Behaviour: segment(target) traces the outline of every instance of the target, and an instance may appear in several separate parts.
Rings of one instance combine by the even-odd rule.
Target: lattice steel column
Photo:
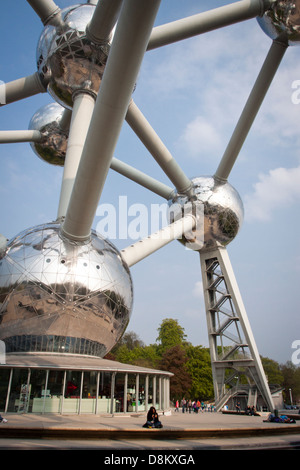
[[[222,407],[227,396],[228,388],[233,388],[239,383],[239,379],[242,375],[246,377],[250,386],[256,386],[270,411],[274,411],[274,405],[266,378],[245,309],[226,249],[222,247],[208,251],[200,252],[201,267],[202,271],[205,303],[214,387],[215,398],[217,409]]]

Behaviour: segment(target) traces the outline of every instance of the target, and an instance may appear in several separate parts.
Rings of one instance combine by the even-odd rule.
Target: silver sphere
[[[263,30],[270,38],[274,40],[276,39],[281,40],[289,45],[297,45],[300,41],[300,0],[275,0],[262,17],[257,18],[258,22]]]
[[[126,329],[131,314],[133,294],[131,276],[118,251],[112,244],[92,231],[90,242],[83,243],[71,242],[61,237],[59,224],[49,223],[26,230],[10,241],[4,255],[0,259],[0,319],[1,329],[0,339],[5,342],[7,351],[39,351],[77,353],[103,357],[116,343]]]
[[[193,206],[203,205],[202,215],[199,211],[199,219],[196,224],[196,229],[192,232],[184,237],[180,241],[188,247],[199,251],[214,247],[218,245],[226,246],[235,238],[243,222],[244,213],[242,201],[236,190],[227,182],[223,183],[211,176],[205,176],[192,179],[194,190],[194,194],[191,198],[177,193],[169,202],[170,209],[170,221],[176,220],[187,213],[186,206],[192,206],[189,210],[193,210]],[[203,219],[201,224],[201,214]],[[195,242],[195,247],[192,246]]]
[[[95,9],[95,5],[89,4],[83,4],[69,7],[60,11],[60,21],[55,24],[50,24],[45,27],[40,37],[37,48],[37,64],[38,72],[43,83],[48,84],[48,90],[52,97],[59,103],[68,108],[72,108],[73,104],[72,96],[75,91],[82,90],[89,91],[94,94],[98,93],[108,54],[109,44],[97,45],[93,43],[87,38],[86,29],[93,15]]]
[[[35,113],[30,122],[29,127],[30,130],[38,130],[42,135],[40,142],[32,142],[31,146],[36,155],[46,162],[54,165],[63,166],[65,161],[68,138],[68,131],[65,130],[60,126],[65,109],[57,103],[52,103],[42,107]]]

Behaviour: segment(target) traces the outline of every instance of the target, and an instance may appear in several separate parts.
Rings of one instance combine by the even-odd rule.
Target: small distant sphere
[[[184,245],[192,249],[199,251],[215,247],[219,245],[224,246],[228,245],[236,236],[242,224],[244,214],[243,205],[240,197],[236,190],[227,182],[223,183],[211,176],[205,176],[192,179],[194,190],[194,196],[189,197],[177,194],[169,201],[170,215],[171,222],[181,217],[191,210],[193,214],[193,207],[202,206],[202,213],[197,209],[198,219],[195,230],[184,237],[180,240]]]
[[[270,8],[265,12],[263,16],[257,18],[258,22],[265,33],[273,40],[277,39],[281,40],[289,45],[296,45],[300,43],[300,0],[277,0],[271,4]]]
[[[31,146],[36,155],[40,157],[43,160],[50,164],[61,166],[64,165],[67,147],[68,137],[68,132],[64,130],[59,126],[65,109],[60,104],[53,102],[55,103],[48,104],[42,107],[35,113],[30,122],[29,127],[30,130],[38,130],[42,135],[41,141],[37,142],[32,142]]]
[[[83,89],[97,95],[100,86],[108,54],[109,45],[98,45],[91,42],[87,37],[86,32],[86,28],[92,18],[96,5],[88,4],[81,5],[75,5],[61,10],[60,15],[60,24],[48,24],[44,29],[40,37],[37,48],[37,64],[38,72],[43,83],[48,84],[48,91],[55,100],[62,105],[68,108],[72,108],[73,104],[72,94],[75,92]]]
[[[84,243],[72,242],[61,237],[59,224],[49,223],[26,230],[10,241],[4,254],[0,258],[0,339],[5,342],[7,352],[16,352],[31,351],[77,353],[103,357],[117,342],[127,327],[131,313],[133,296],[131,276],[118,251],[112,244],[93,231],[90,241]]]

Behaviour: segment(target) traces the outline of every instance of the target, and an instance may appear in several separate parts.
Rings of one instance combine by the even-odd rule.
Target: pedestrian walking
[[[181,402],[182,412],[183,414],[186,410],[186,401],[184,397]]]

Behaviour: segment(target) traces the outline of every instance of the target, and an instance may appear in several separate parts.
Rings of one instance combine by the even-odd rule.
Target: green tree
[[[170,398],[174,400],[189,396],[190,392],[190,388],[192,383],[191,376],[187,370],[186,366],[188,359],[185,352],[184,348],[180,345],[176,345],[164,351],[159,366],[161,370],[165,370],[174,374],[170,381]]]
[[[284,378],[281,369],[280,371],[280,367],[279,363],[271,359],[265,357],[261,357],[262,364],[269,383],[272,384],[277,384],[281,386],[283,383]]]
[[[158,329],[158,338],[157,338],[159,350],[162,356],[165,352],[165,351],[175,346],[181,346],[185,343],[186,336],[184,332],[184,328],[178,324],[178,320],[172,319],[164,319]]]
[[[296,403],[300,403],[300,367],[297,367],[295,371],[294,379],[294,383],[292,391],[294,404]]]
[[[106,354],[105,359],[113,360],[125,363],[127,362],[132,363],[128,360],[133,356],[129,352],[138,347],[142,348],[145,346],[144,342],[140,339],[136,333],[132,331],[125,332],[116,345],[112,349],[109,353]]]
[[[188,372],[191,378],[191,385],[189,394],[191,399],[195,399],[206,400],[213,398],[214,394],[210,354],[209,349],[198,346],[188,345],[186,348],[187,361],[186,366]]]
[[[280,367],[282,373],[284,378],[283,382],[284,392],[284,398],[287,404],[290,404],[290,391],[291,389],[292,400],[294,405],[300,398],[300,368],[295,366],[291,361],[289,361]]]
[[[158,354],[157,347],[156,345],[148,345],[150,346],[138,347],[133,349],[132,352],[132,361],[131,363],[138,366],[150,368],[157,368],[160,361],[160,355]]]
[[[121,346],[126,345],[129,350],[131,350],[137,347],[143,347],[146,345],[145,344],[139,337],[136,333],[132,331],[127,331],[129,332],[125,332],[117,344],[112,350],[117,349],[116,350]]]

